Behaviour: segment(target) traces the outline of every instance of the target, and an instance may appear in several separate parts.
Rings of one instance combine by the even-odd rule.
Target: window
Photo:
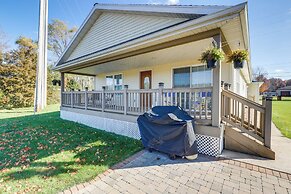
[[[184,67],[186,68],[182,68],[174,69],[173,72],[173,86],[174,88],[181,87],[190,87],[190,67]]]
[[[192,88],[203,87],[207,87],[212,85],[212,73],[211,69],[209,69],[205,66],[194,66],[193,68],[192,66],[191,79],[191,86]]]
[[[106,76],[106,89],[109,90],[122,90],[122,86],[123,82],[122,78],[122,74],[118,74],[116,75],[112,75]]]
[[[200,66],[198,66],[188,67],[178,68],[173,70],[173,86],[174,88],[183,87],[189,87],[191,86],[193,88],[201,87],[205,87],[212,86],[212,70],[209,69],[204,65]]]

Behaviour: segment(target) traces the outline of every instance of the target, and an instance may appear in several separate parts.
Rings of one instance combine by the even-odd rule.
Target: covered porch
[[[192,116],[196,118],[197,123],[209,126],[220,127],[220,116],[221,81],[230,82],[229,74],[233,71],[232,67],[228,64],[218,62],[218,67],[212,70],[206,68],[206,64],[202,64],[199,60],[202,51],[210,47],[216,46],[222,49],[226,52],[230,52],[229,46],[222,47],[222,39],[226,42],[221,31],[217,29],[202,33],[184,39],[180,39],[153,51],[139,54],[103,63],[71,70],[67,72],[61,72],[63,81],[65,73],[72,73],[82,75],[93,76],[95,80],[95,87],[93,91],[65,91],[65,87],[62,85],[62,107],[71,108],[136,116],[148,111],[154,106],[180,106]],[[108,85],[108,79],[109,83],[118,82],[113,85]],[[114,79],[118,76],[119,80]],[[225,71],[221,72],[222,68]],[[109,78],[113,79],[110,82]]]

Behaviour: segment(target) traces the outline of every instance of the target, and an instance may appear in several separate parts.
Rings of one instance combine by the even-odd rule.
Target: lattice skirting
[[[125,136],[130,137],[136,139],[140,139],[140,135],[137,123],[130,122],[113,119],[84,114],[73,112],[61,110],[61,118],[67,120],[73,121],[79,123],[95,128]],[[222,138],[215,137],[198,134],[196,134],[197,141],[198,145],[198,153],[204,154],[212,156],[216,156],[220,154],[222,150]]]
[[[220,144],[220,138],[216,137],[206,136],[207,135],[196,134],[197,141],[198,147],[198,152],[202,154],[213,156],[216,156],[220,154],[221,153]]]

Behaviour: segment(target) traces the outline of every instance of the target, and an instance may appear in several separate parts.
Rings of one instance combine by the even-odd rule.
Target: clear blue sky
[[[252,63],[253,67],[262,67],[268,72],[270,77],[280,77],[284,79],[291,79],[291,0],[249,0],[249,17],[250,29],[251,47]],[[38,12],[39,0],[1,0],[0,5],[0,29],[5,32],[9,40],[10,48],[13,48],[14,41],[21,35],[37,39],[38,23]],[[65,21],[71,26],[79,26],[90,11],[94,3],[145,3],[167,3],[167,0],[114,0],[116,1],[108,0],[49,0],[49,19],[57,18]],[[178,4],[192,4],[197,5],[201,4],[234,5],[245,1],[243,0],[170,0],[178,2]]]

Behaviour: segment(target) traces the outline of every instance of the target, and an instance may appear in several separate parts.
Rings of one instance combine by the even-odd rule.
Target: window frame
[[[191,75],[193,66],[194,67],[205,66],[207,65],[201,64],[196,64],[194,65],[188,65],[177,67],[173,67],[171,72],[172,74],[171,78],[172,88],[187,88],[189,87],[174,87],[174,70],[177,69],[185,68],[190,67],[190,72],[189,70],[190,78],[190,84],[189,88],[200,88],[202,87],[193,87],[192,84],[192,77]],[[212,78],[212,82],[210,86],[205,86],[205,88],[209,87],[213,87],[213,78]],[[213,69],[210,69],[211,73],[212,77],[213,76]]]
[[[109,90],[108,87],[107,83],[106,82],[107,77],[112,76],[113,82],[112,89],[113,87],[113,89],[109,91],[119,91],[115,89],[115,86],[121,86],[121,89],[119,90],[123,90],[123,84],[124,78],[123,73],[115,73],[113,74],[109,74],[105,75],[105,80],[106,90]],[[117,75],[121,75],[122,80],[122,84],[120,85],[115,85],[115,76],[119,76]]]

